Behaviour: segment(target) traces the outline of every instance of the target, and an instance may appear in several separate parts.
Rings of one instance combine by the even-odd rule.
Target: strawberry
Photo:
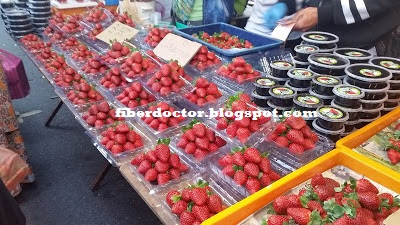
[[[271,181],[276,181],[280,179],[282,177],[274,171],[271,170],[269,174],[268,175]]]
[[[228,121],[224,118],[220,118],[219,120],[218,118],[217,127],[215,127],[219,130],[223,130],[227,128],[228,126]],[[236,131],[235,132],[236,134]]]
[[[244,185],[247,181],[248,177],[246,173],[241,170],[237,170],[234,175],[234,181],[239,185]]]
[[[151,182],[156,180],[157,178],[158,173],[156,169],[152,168],[150,168],[150,169],[146,171],[145,176],[145,180]]]
[[[220,148],[226,145],[227,142],[225,140],[218,136],[215,137],[215,141],[214,143]]]
[[[349,225],[350,223],[350,219],[346,216],[344,216],[336,220],[331,224],[333,225]]]
[[[170,155],[170,150],[168,146],[169,145],[163,144],[158,144],[156,147],[156,151],[157,157],[160,161],[164,162],[168,162]]]
[[[298,154],[302,154],[304,151],[304,147],[300,144],[295,143],[291,143],[289,146],[289,150],[291,153]]]
[[[318,211],[319,214],[322,214],[324,211],[325,213],[325,211],[322,206],[321,203],[320,203],[317,201],[310,201],[307,203],[307,207],[310,211],[314,211],[314,210]]]
[[[231,165],[233,163],[233,159],[232,155],[228,154],[227,154],[223,156],[218,160],[218,164],[222,167],[226,167],[224,166]]]
[[[400,152],[397,151],[393,149],[389,149],[387,152],[387,155],[391,163],[391,164],[395,165],[400,162]]]
[[[231,177],[233,177],[235,173],[235,170],[233,169],[233,165],[227,165],[223,168],[222,173],[227,175]]]
[[[209,211],[213,213],[218,213],[223,210],[222,201],[222,200],[219,196],[214,194],[214,195],[209,196],[207,203],[206,202],[208,209],[209,207]]]
[[[136,156],[132,159],[131,164],[137,166],[139,166],[141,162],[143,162],[145,160],[145,156],[144,154],[140,154]]]
[[[179,221],[180,219],[180,224],[183,225],[193,225],[196,220],[196,218],[192,212],[188,212],[187,211],[183,212],[180,216]]]
[[[271,184],[271,181],[268,175],[264,174],[263,174],[259,180],[261,185],[261,187],[265,187]]]
[[[244,159],[249,162],[252,162],[257,164],[258,163],[261,161],[261,156],[258,150],[254,148],[248,148],[244,151],[243,155]]]
[[[279,123],[275,128],[273,132],[279,135],[283,133],[287,130],[286,124],[284,123]]]
[[[157,172],[162,173],[166,173],[168,170],[170,166],[168,163],[165,163],[161,161],[156,161],[155,166],[155,170],[156,168]]]
[[[201,160],[205,158],[208,154],[209,153],[205,150],[201,149],[196,149],[195,153],[194,151],[194,156],[197,160]]]
[[[240,152],[235,152],[232,156],[233,160],[233,164],[238,165],[236,166],[241,166],[243,167],[246,163],[246,161],[242,153]]]
[[[174,153],[173,153],[171,154],[170,155],[169,160],[169,164],[174,168],[180,169],[179,168],[181,163],[180,159],[178,155]]]
[[[207,202],[208,196],[206,190],[203,188],[193,188],[191,192],[191,200],[197,205],[203,205]]]
[[[302,144],[305,150],[309,150],[314,149],[315,145],[315,143],[310,139],[306,138]]]
[[[270,160],[269,162],[268,158],[266,158],[262,157],[259,164],[258,165],[258,166],[263,173],[266,174],[270,173],[271,169],[270,170],[271,165],[270,167]]]
[[[276,198],[272,205],[274,210],[277,214],[284,215],[287,213],[287,208],[291,207],[290,206],[290,204],[288,196],[283,195]]]
[[[175,190],[176,189],[172,189],[167,193],[166,197],[166,201],[169,206],[172,206],[174,203],[173,198],[178,197],[180,195],[179,191]]]
[[[209,218],[210,216],[210,212],[207,206],[205,205],[197,205],[197,204],[193,206],[192,209],[193,214],[202,222]]]
[[[293,143],[300,144],[300,145],[303,144],[304,140],[304,138],[302,132],[298,130],[292,129],[288,131],[286,135],[287,139]]]
[[[373,192],[361,192],[363,193],[358,193],[357,192],[359,201],[362,207],[372,210],[374,210],[378,209],[381,203],[381,201],[377,194]]]
[[[291,116],[289,117],[285,120],[285,123],[292,128],[298,130],[302,129],[305,125],[306,127],[306,120],[305,122],[304,118],[300,117]]]
[[[318,185],[325,185],[326,183],[325,179],[322,175],[321,173],[318,173],[314,175],[311,180],[311,186],[314,187]]]
[[[356,192],[359,193],[368,192],[372,192],[377,194],[379,193],[378,189],[368,180],[363,178],[358,180],[357,181]]]
[[[160,173],[159,175],[158,173],[157,179],[158,185],[162,185],[168,183],[170,181],[170,177],[169,175],[164,173]]]
[[[200,138],[205,136],[206,132],[207,129],[205,125],[201,123],[199,123],[194,125],[193,124],[193,129],[194,135],[196,135],[197,137],[201,137]]]
[[[337,187],[340,187],[340,184],[336,181],[331,178],[325,178],[325,184],[328,188],[333,189]]]
[[[181,196],[182,200],[186,201],[187,202],[188,202],[192,199],[190,198],[191,194],[191,190],[190,188],[186,188],[182,190]]]
[[[377,196],[382,200],[386,199],[388,204],[391,205],[393,204],[394,200],[393,195],[389,193],[382,193]]]
[[[335,193],[335,191],[331,188],[330,188],[325,185],[318,185],[315,187],[313,187],[313,189],[318,196],[321,201],[324,201],[330,197],[334,197]]]
[[[303,208],[288,208],[287,211],[288,215],[292,217],[295,221],[297,224],[302,225],[307,225],[310,220],[311,212],[310,210]]]
[[[187,210],[188,205],[186,204],[188,203],[182,200],[180,200],[173,204],[173,205],[171,209],[171,212],[177,215],[180,215]]]
[[[254,179],[256,178],[249,177],[246,182],[246,186],[245,184],[247,190],[252,194],[256,192],[261,189],[261,185],[259,181],[260,180]]]
[[[245,143],[248,139],[251,134],[250,130],[249,129],[240,127],[240,128],[237,129],[236,134],[237,140],[238,138],[240,142]]]
[[[289,147],[289,142],[287,138],[283,136],[279,136],[274,139],[274,140],[277,145],[277,146],[282,147]]]
[[[203,137],[201,138],[196,138],[195,143],[197,147],[205,150],[209,149],[209,139],[208,141],[207,137]]]
[[[145,160],[141,162],[138,168],[138,170],[141,174],[145,174],[150,168],[151,170],[152,165],[151,164],[148,160]]]
[[[289,222],[289,218],[288,220],[287,216],[276,215],[272,215],[268,218],[267,223],[269,225],[282,225]]]

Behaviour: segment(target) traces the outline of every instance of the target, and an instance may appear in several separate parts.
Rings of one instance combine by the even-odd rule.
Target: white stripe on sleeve
[[[346,23],[349,24],[355,23],[355,20],[350,8],[350,4],[349,0],[341,0],[341,2],[343,13],[345,17]]]
[[[370,16],[366,7],[364,0],[354,0],[358,11],[362,20],[368,19]]]

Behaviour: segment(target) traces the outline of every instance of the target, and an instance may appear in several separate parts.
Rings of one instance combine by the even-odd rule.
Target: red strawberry
[[[230,165],[234,162],[233,161],[232,155],[228,154],[227,154],[223,156],[218,160],[218,164],[222,167],[226,167],[224,166]]]
[[[269,174],[268,175],[271,180],[272,181],[276,181],[280,179],[282,177],[274,171],[271,170]]]
[[[163,162],[168,162],[170,155],[170,150],[168,146],[169,145],[163,144],[159,144],[156,146],[156,150],[157,158]]]
[[[143,162],[145,160],[145,156],[144,154],[140,154],[136,156],[132,159],[131,164],[137,166],[139,166],[141,162]]]
[[[145,180],[151,182],[156,180],[157,178],[158,173],[156,169],[152,168],[150,168],[145,174]]]
[[[149,169],[151,169],[152,166],[150,162],[146,160],[145,160],[141,162],[138,168],[138,170],[141,174],[145,174]]]
[[[237,139],[241,142],[244,143],[246,142],[251,134],[250,130],[247,128],[243,128],[241,127],[237,129],[236,134]]]
[[[318,185],[324,185],[326,184],[325,179],[322,175],[321,173],[318,173],[316,174],[312,177],[311,182],[312,187],[314,187]]]
[[[180,216],[180,224],[183,225],[193,225],[196,220],[196,218],[193,213],[185,211],[186,212],[183,212]]]
[[[228,165],[224,167],[222,171],[222,173],[227,175],[231,177],[233,177],[235,173],[235,170],[233,169],[233,165]]]
[[[350,219],[346,216],[344,216],[336,220],[331,224],[333,225],[349,225],[350,223]]]
[[[328,188],[333,189],[337,187],[340,187],[340,184],[336,181],[331,178],[325,178],[325,184]]]
[[[305,122],[304,118],[300,117],[291,116],[289,117],[285,120],[285,123],[294,129],[299,130],[305,126],[306,126],[306,120]]]
[[[169,182],[170,181],[170,177],[169,174],[161,173],[162,174],[158,174],[157,179],[158,185],[162,185]]]
[[[205,150],[201,149],[196,149],[196,151],[194,153],[194,157],[199,160],[201,160],[207,156],[208,154],[209,153]]]
[[[358,198],[360,203],[363,208],[368,208],[366,209],[374,210],[378,209],[381,203],[381,201],[377,194],[373,192],[361,192],[363,193],[358,193]]]
[[[236,133],[238,129],[237,125],[233,123],[229,124],[226,128],[226,132],[228,136],[232,138],[236,137]]]
[[[242,153],[240,152],[235,152],[232,156],[233,160],[233,164],[238,165],[236,166],[241,166],[243,167],[246,163],[246,161]]]
[[[288,131],[286,135],[287,139],[293,143],[300,144],[300,145],[303,144],[304,140],[304,138],[302,132],[298,130],[292,129]]]
[[[379,193],[378,189],[368,180],[363,178],[358,180],[357,181],[356,191],[357,193],[368,192],[372,192],[377,194]]]
[[[392,205],[394,200],[393,195],[389,193],[382,193],[378,195],[378,196],[381,200],[386,199],[389,205]]]
[[[166,196],[166,201],[169,206],[172,206],[174,202],[173,203],[173,198],[178,196],[180,195],[179,191],[178,191],[174,189],[173,189],[169,191]]]
[[[302,144],[305,150],[309,150],[314,149],[315,145],[315,143],[310,139],[306,138]]]
[[[214,143],[220,148],[226,145],[227,142],[225,140],[218,136],[215,137],[215,141]]]
[[[227,128],[228,127],[228,123],[227,119],[223,118],[220,118],[219,120],[218,118],[217,127],[215,127],[219,130],[223,130]]]
[[[246,182],[248,178],[247,174],[244,172],[240,170],[239,170],[235,172],[234,177],[234,181],[239,185],[244,185]]]
[[[288,220],[287,216],[276,215],[272,215],[268,218],[267,223],[269,225],[282,225],[289,222],[289,218]]]
[[[290,206],[290,204],[288,196],[283,195],[276,198],[272,205],[273,207],[273,208],[277,214],[285,215],[287,212],[287,208],[291,207]]]
[[[387,155],[391,163],[391,164],[395,165],[400,162],[400,152],[397,151],[393,149],[389,149],[387,152]]]
[[[208,198],[208,196],[206,190],[207,189],[201,188],[193,188],[191,192],[191,200],[197,205],[202,205],[206,203]]]
[[[261,186],[260,181],[255,178],[249,177],[246,183],[246,189],[252,194],[258,191],[259,189],[260,191]]]
[[[261,160],[261,156],[259,152],[256,148],[248,148],[244,151],[243,156],[246,161],[256,163],[256,164],[260,162]]]
[[[196,146],[200,148],[205,150],[209,149],[209,139],[208,141],[207,137],[204,137],[200,138],[196,138],[195,142]]]
[[[185,202],[189,202],[191,199],[191,190],[190,188],[186,188],[182,190],[181,196],[182,200],[187,201]]]
[[[253,177],[258,177],[260,171],[258,166],[256,165],[258,164],[250,163],[246,163],[244,167],[244,171],[248,176]]]
[[[115,128],[115,132],[121,134],[128,133],[130,129],[128,125],[124,123],[122,123],[118,124]]]
[[[265,187],[271,184],[271,181],[268,175],[264,174],[262,174],[261,178],[259,179],[261,186],[261,187]]]
[[[170,155],[169,160],[169,164],[174,168],[175,168],[179,169],[181,162],[179,156],[176,154],[174,153]]]
[[[180,177],[180,173],[179,169],[173,168],[171,168],[168,172],[168,173],[173,181],[173,179],[176,179]]]
[[[275,128],[274,133],[279,134],[277,135],[284,133],[287,129],[287,128],[285,123],[279,123]]]
[[[270,173],[271,169],[270,171],[270,160],[269,162],[268,158],[266,158],[262,157],[260,163],[259,162],[258,166],[263,173],[266,174]]]
[[[186,211],[188,206],[186,202],[182,200],[177,201],[173,206],[172,205],[171,212],[177,215],[181,215],[182,213]]]
[[[209,208],[210,212],[217,213],[218,213],[223,210],[222,202],[221,198],[217,195],[214,194],[214,195],[209,196],[207,203],[207,207]]]
[[[310,201],[307,203],[307,207],[310,211],[314,211],[314,210],[318,211],[319,214],[322,214],[324,211],[325,213],[325,211],[322,206],[321,203],[320,203],[317,201]]]
[[[316,193],[321,201],[324,201],[330,197],[334,197],[335,195],[335,191],[331,188],[330,188],[325,185],[319,185],[313,188]]]
[[[157,171],[157,172],[161,173],[165,173],[167,172],[169,168],[169,164],[167,163],[161,162],[163,161],[157,161],[155,164],[155,168]]]
[[[302,225],[307,225],[310,220],[311,212],[310,210],[303,208],[288,208],[287,211],[288,215],[292,217],[295,221],[297,224]]]
[[[289,146],[289,150],[291,153],[298,154],[302,154],[304,151],[304,147],[300,144],[295,143],[291,143]]]
[[[277,136],[275,140],[274,140],[277,145],[281,147],[289,147],[289,142],[287,138],[283,136],[278,136],[278,138]]]
[[[202,222],[209,218],[210,217],[210,213],[208,207],[205,205],[195,205],[192,207],[192,211],[195,216]]]

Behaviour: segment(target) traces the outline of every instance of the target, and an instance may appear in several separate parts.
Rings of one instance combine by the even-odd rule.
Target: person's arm
[[[328,25],[332,24],[339,25],[344,25],[356,23],[365,20],[383,13],[389,9],[400,5],[400,0],[335,0],[329,1],[325,0],[322,6],[318,7],[318,24],[323,25]]]

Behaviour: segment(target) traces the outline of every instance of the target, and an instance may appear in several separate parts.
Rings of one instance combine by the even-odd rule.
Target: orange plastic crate
[[[400,175],[393,173],[386,173],[389,169],[377,163],[371,165],[371,160],[351,150],[346,150],[336,149],[304,166],[267,187],[239,202],[202,223],[202,225],[211,225],[209,224],[224,225],[237,224],[266,205],[293,188],[310,179],[314,174],[323,172],[336,166],[341,165],[346,167],[400,194]],[[400,109],[398,113],[400,114]]]

